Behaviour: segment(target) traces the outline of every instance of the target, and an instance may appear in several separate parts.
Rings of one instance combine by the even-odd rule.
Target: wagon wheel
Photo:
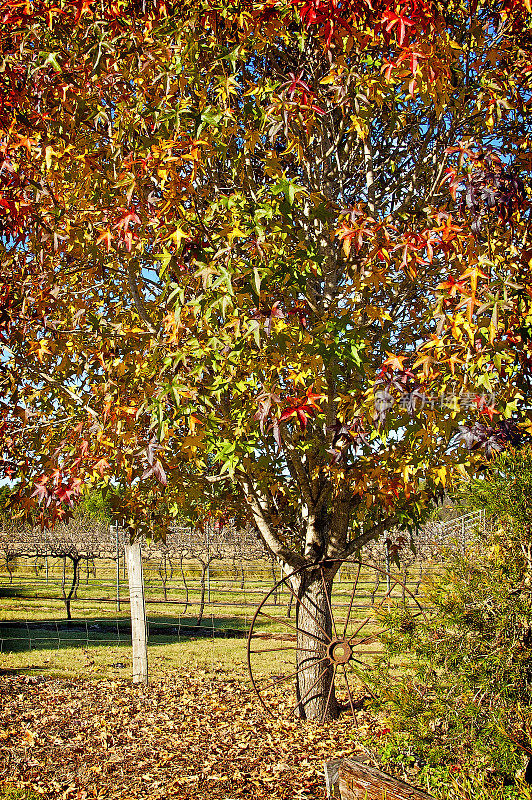
[[[318,673],[318,680],[327,670],[330,676],[328,694],[322,716],[325,720],[331,699],[339,711],[349,711],[356,723],[356,712],[365,696],[379,693],[379,677],[386,673],[387,691],[394,676],[394,662],[385,645],[386,635],[390,633],[392,625],[399,625],[404,630],[411,630],[425,615],[417,599],[400,577],[355,559],[332,559],[303,567],[278,581],[263,599],[255,612],[248,635],[248,666],[252,684],[264,709],[273,716],[299,717],[305,697],[295,691],[299,675],[309,668]],[[296,586],[312,573],[315,580],[323,582],[324,591],[331,574],[337,574],[326,599],[329,624],[324,627],[315,617],[306,597],[300,598]],[[315,625],[305,623],[305,618],[314,620]],[[312,654],[302,659],[302,650]],[[316,682],[305,691],[311,693]]]

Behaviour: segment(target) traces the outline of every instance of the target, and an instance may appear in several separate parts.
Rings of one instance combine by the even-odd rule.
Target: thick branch
[[[305,564],[304,558],[287,547],[273,531],[270,525],[268,518],[271,516],[268,499],[257,487],[252,486],[250,478],[247,476],[240,475],[240,482],[245,495],[245,499],[252,513],[254,522],[265,544],[270,551],[283,562],[295,568],[299,568]]]
[[[127,275],[128,285],[138,314],[152,335],[157,335],[157,331],[151,322],[146,311],[142,298],[141,298],[136,285],[136,277],[131,264],[128,263],[127,268]]]

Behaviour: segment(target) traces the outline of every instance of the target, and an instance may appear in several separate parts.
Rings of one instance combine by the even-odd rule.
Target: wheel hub
[[[348,641],[344,639],[340,639],[330,643],[328,650],[328,655],[332,662],[336,664],[345,664],[350,660],[353,654],[352,648]]]

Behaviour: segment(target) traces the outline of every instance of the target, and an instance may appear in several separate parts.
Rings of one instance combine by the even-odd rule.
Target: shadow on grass
[[[0,598],[19,598],[24,599],[33,597],[33,595],[30,591],[26,590],[18,585],[4,585],[0,587]]]
[[[0,676],[12,676],[23,675],[34,670],[38,670],[43,671],[43,665],[29,665],[31,666],[12,668],[0,668]],[[1,793],[0,796],[1,799]]]
[[[131,623],[127,620],[112,620],[85,619],[81,620],[55,620],[27,621],[15,620],[0,623],[0,652],[17,652],[30,650],[53,649],[76,646],[87,647],[121,645],[131,644]],[[208,616],[199,627],[193,618],[153,617],[148,619],[149,642],[153,644],[168,642],[188,641],[199,638],[245,638],[247,634],[247,626],[242,618],[212,618]]]

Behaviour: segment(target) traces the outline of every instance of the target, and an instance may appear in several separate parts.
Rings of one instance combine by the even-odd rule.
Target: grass
[[[0,786],[0,800],[42,800],[41,796],[28,789],[22,788],[11,787],[7,786]]]
[[[0,573],[0,600],[3,621],[0,625],[0,646],[5,669],[72,677],[81,670],[102,677],[108,674],[126,677],[130,672],[129,604],[125,601],[118,612],[114,599],[113,569],[106,562],[96,564],[98,579],[90,576],[89,583],[80,582],[77,599],[72,600],[73,622],[66,623],[64,603],[59,599],[48,599],[50,595],[59,596],[62,564],[49,564],[47,584],[41,568],[37,576],[28,562],[20,559],[15,566],[12,584],[7,573]],[[258,604],[273,585],[270,564],[247,564],[244,590],[240,589],[240,575],[236,581],[231,565],[218,565],[211,573],[211,604],[206,596],[201,639],[191,635],[199,611],[200,589],[198,569],[189,563],[185,565],[190,601],[186,614],[182,614],[183,604],[162,601],[160,579],[149,565],[145,568],[147,611],[150,628],[149,658],[151,671],[177,668],[190,662],[211,667],[221,662],[240,673],[246,670],[246,634]],[[285,588],[267,610],[275,619],[259,615],[257,628],[273,640],[258,640],[253,660],[254,671],[262,675],[277,673],[289,674],[294,671],[293,615],[287,620],[287,608],[291,593]],[[335,583],[334,604],[348,608],[353,569],[343,568],[342,580]],[[168,586],[169,598],[184,600],[184,588],[180,574]],[[374,582],[371,573],[361,575],[359,586],[367,599]],[[367,612],[367,606],[355,609],[353,623],[362,620]],[[220,639],[223,630],[240,632],[235,638]],[[282,630],[287,641],[274,641]],[[288,645],[285,651],[277,652],[279,644]],[[122,581],[124,600],[127,595],[127,585]]]
[[[1,674],[44,675],[48,677],[74,679],[79,677],[110,678],[129,678],[132,670],[131,653],[131,645],[104,645],[97,647],[64,647],[57,649],[44,649],[20,652],[3,653]],[[195,668],[217,671],[222,666],[242,676],[246,675],[246,643],[244,639],[220,639],[200,640],[193,640],[161,644],[150,643],[148,656],[150,677],[162,677],[170,671],[179,669],[186,665]]]

